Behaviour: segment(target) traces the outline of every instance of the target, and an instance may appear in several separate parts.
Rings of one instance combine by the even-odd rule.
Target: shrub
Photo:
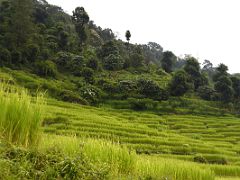
[[[103,92],[98,88],[94,86],[90,85],[85,85],[87,86],[83,86],[80,90],[80,93],[82,97],[92,104],[97,104],[103,95]]]
[[[25,147],[37,145],[39,141],[41,133],[41,127],[43,107],[42,106],[43,102],[41,96],[37,96],[35,99],[35,104],[32,103],[32,99],[25,90],[21,90],[23,91],[18,91],[14,89],[8,87],[7,85],[1,84],[0,87],[0,110],[1,108],[0,115],[0,137],[2,137],[11,143],[23,146]]]
[[[57,75],[58,74],[57,69],[55,63],[49,60],[45,61],[39,61],[35,63],[36,67],[36,73],[41,76],[48,77],[54,77],[54,79]]]
[[[64,101],[75,103],[78,103],[86,105],[89,103],[79,95],[76,93],[69,90],[64,90],[60,92],[58,96],[58,98]]]
[[[193,158],[194,162],[203,163],[208,163],[207,159],[201,155],[197,155]]]
[[[154,101],[150,99],[141,99],[129,98],[128,101],[130,105],[131,109],[136,110],[140,110],[138,111],[145,110],[152,110],[156,109],[156,108],[158,104],[158,102],[156,101]]]
[[[206,155],[203,157],[205,157],[208,162],[208,163],[213,164],[219,164],[224,165],[228,164],[228,161],[225,157],[216,155],[208,155],[210,156]]]

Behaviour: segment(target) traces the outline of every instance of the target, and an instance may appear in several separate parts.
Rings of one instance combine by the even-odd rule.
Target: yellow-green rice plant
[[[43,99],[42,95],[38,95],[34,100],[34,104],[32,101],[32,97],[28,95],[27,91],[22,89],[15,88],[6,84],[0,84],[0,136],[10,143],[17,145],[20,145],[26,147],[33,146],[37,145],[41,134],[41,128],[43,108]]]

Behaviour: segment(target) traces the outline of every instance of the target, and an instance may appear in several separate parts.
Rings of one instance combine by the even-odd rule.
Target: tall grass
[[[182,180],[212,180],[216,179],[214,174],[210,169],[206,168],[206,169],[202,168],[196,164],[184,161],[169,159],[157,158],[155,157],[139,156],[137,167],[138,173],[141,177],[145,177],[147,179],[161,179]]]
[[[131,151],[124,146],[121,146],[118,144],[103,140],[92,139],[88,138],[82,138],[62,136],[46,135],[41,144],[40,149],[45,150],[53,147],[61,149],[66,155],[71,156],[77,156],[79,152],[84,154],[91,162],[95,164],[106,165],[110,168],[111,174],[116,176],[120,174],[132,174],[135,172],[136,164],[136,159],[137,155],[132,151]]]
[[[10,86],[6,84],[0,84],[0,136],[9,142],[18,145],[25,147],[33,146],[37,145],[40,137],[41,131],[41,127],[43,108],[43,100],[42,95],[37,96],[34,100],[34,104],[32,101],[32,97],[27,94],[26,90],[20,89]]]

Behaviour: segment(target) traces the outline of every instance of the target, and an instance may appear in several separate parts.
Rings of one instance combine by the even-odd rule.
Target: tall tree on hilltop
[[[172,72],[173,62],[174,64],[174,58],[176,58],[176,56],[170,51],[165,51],[163,54],[163,58],[161,62],[162,68],[163,68],[165,72],[169,73]]]
[[[83,7],[78,7],[73,11],[73,15],[72,18],[73,22],[75,25],[76,33],[77,31],[80,41],[80,45],[82,45],[87,39],[87,35],[86,31],[85,26],[89,21],[89,17],[87,13]]]
[[[225,102],[229,102],[233,99],[234,93],[233,87],[232,86],[233,84],[231,79],[230,79],[227,70],[228,72],[228,68],[227,66],[223,64],[218,64],[220,65],[216,68],[217,72],[215,75],[213,81],[214,79],[215,85],[214,83],[214,88],[218,94],[218,99],[221,101]]]
[[[24,46],[30,38],[32,33],[33,33],[34,28],[32,20],[33,5],[33,1],[31,0],[11,0],[13,11],[11,18],[10,32],[12,35],[13,45],[17,48]]]
[[[125,34],[126,40],[128,41],[128,45],[131,37],[131,34],[129,30],[127,30]]]

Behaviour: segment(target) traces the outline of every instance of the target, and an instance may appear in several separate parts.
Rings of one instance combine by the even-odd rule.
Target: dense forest
[[[226,106],[231,108],[239,106],[240,88],[240,77],[228,74],[228,68],[225,64],[220,64],[215,68],[209,60],[205,60],[201,67],[197,59],[188,54],[183,58],[176,57],[172,51],[163,51],[163,49],[158,43],[150,42],[147,44],[131,44],[131,32],[126,29],[126,42],[117,38],[111,29],[104,29],[94,24],[87,12],[83,7],[77,7],[70,16],[59,7],[48,4],[45,0],[23,0],[5,1],[1,1],[0,22],[0,66],[12,69],[16,69],[35,74],[41,77],[49,79],[55,79],[68,82],[72,86],[56,87],[39,84],[28,84],[28,88],[36,90],[37,89],[47,90],[50,95],[56,98],[67,101],[95,105],[108,99],[128,100],[134,102],[138,101],[140,106],[147,103],[154,104],[154,101],[163,101],[167,100],[171,97],[188,96],[195,96],[210,101],[216,101],[223,102]],[[120,73],[124,78],[119,78]]]

